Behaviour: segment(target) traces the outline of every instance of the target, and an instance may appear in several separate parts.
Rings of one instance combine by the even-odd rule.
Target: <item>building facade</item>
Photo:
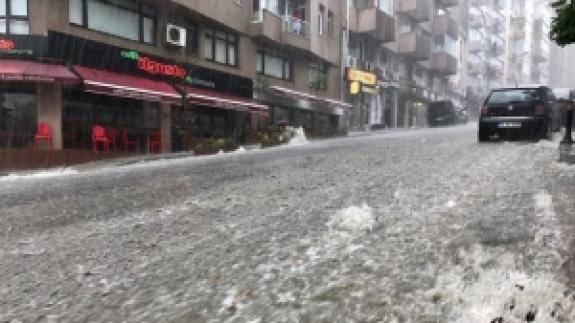
[[[354,95],[348,93],[348,101],[355,105],[349,121],[351,128],[372,127],[413,127],[426,125],[426,107],[431,101],[452,100],[458,105],[464,105],[465,95],[465,74],[461,66],[466,57],[465,53],[467,30],[460,28],[459,20],[467,19],[464,8],[467,1],[441,0],[434,1],[424,0],[356,0],[349,2],[349,10],[348,67],[375,74],[378,80],[375,92],[371,88]]]
[[[110,141],[127,139],[140,151],[148,151],[150,138],[160,132],[162,151],[190,150],[196,138],[231,138],[240,144],[252,132],[277,121],[304,127],[309,135],[331,135],[343,129],[343,112],[349,106],[340,101],[341,75],[339,41],[343,8],[337,0],[271,1],[231,0],[227,1],[195,0],[154,1],[142,0],[0,0],[0,14],[7,23],[0,31],[0,83],[2,103],[0,118],[0,148],[30,148],[33,144],[37,127],[40,123],[49,125],[54,149],[91,149],[95,125],[107,128]],[[129,138],[122,138],[119,132],[125,132]]]
[[[507,86],[514,86],[518,84],[548,84],[549,80],[549,71],[550,45],[549,34],[551,15],[551,11],[549,3],[543,0],[510,0],[508,3],[508,19],[509,27],[505,75],[505,82]]]
[[[500,0],[470,0],[469,21],[468,27],[469,31],[467,70],[468,81],[467,84],[467,98],[473,107],[479,107],[491,88],[502,87],[505,83],[504,67],[506,60],[506,54],[507,34],[508,30],[506,17],[506,6],[504,1]],[[476,112],[474,108],[472,111]]]

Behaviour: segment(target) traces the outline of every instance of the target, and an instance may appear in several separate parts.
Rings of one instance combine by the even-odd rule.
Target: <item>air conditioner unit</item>
[[[186,43],[186,29],[182,27],[176,26],[171,24],[167,24],[166,33],[166,43],[173,46],[180,47],[185,47]]]

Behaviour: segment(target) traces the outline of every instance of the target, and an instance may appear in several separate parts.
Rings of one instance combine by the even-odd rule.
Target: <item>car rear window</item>
[[[487,103],[490,104],[504,104],[516,102],[531,102],[540,100],[539,94],[536,89],[511,89],[507,90],[501,90],[493,91],[490,96]]]
[[[451,111],[451,106],[447,103],[442,102],[439,102],[435,103],[431,103],[428,108],[430,112],[441,113],[447,113]]]

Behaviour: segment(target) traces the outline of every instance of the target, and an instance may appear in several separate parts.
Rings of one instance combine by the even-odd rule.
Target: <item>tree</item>
[[[550,38],[555,41],[558,45],[563,46],[573,43],[575,43],[575,3],[570,0],[557,0],[552,3],[552,7],[556,10],[557,15],[553,18],[550,33]]]

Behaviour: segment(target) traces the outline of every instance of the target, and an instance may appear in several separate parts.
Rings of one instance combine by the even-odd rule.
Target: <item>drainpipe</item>
[[[345,0],[345,23],[344,30],[342,30],[341,43],[341,48],[340,79],[341,83],[340,100],[341,102],[345,102],[345,92],[347,91],[345,77],[345,71],[347,64],[347,60],[349,49],[349,17],[350,13],[349,8],[350,4],[350,0]],[[347,125],[346,128],[350,127],[350,114],[346,111],[344,114],[345,121]]]

